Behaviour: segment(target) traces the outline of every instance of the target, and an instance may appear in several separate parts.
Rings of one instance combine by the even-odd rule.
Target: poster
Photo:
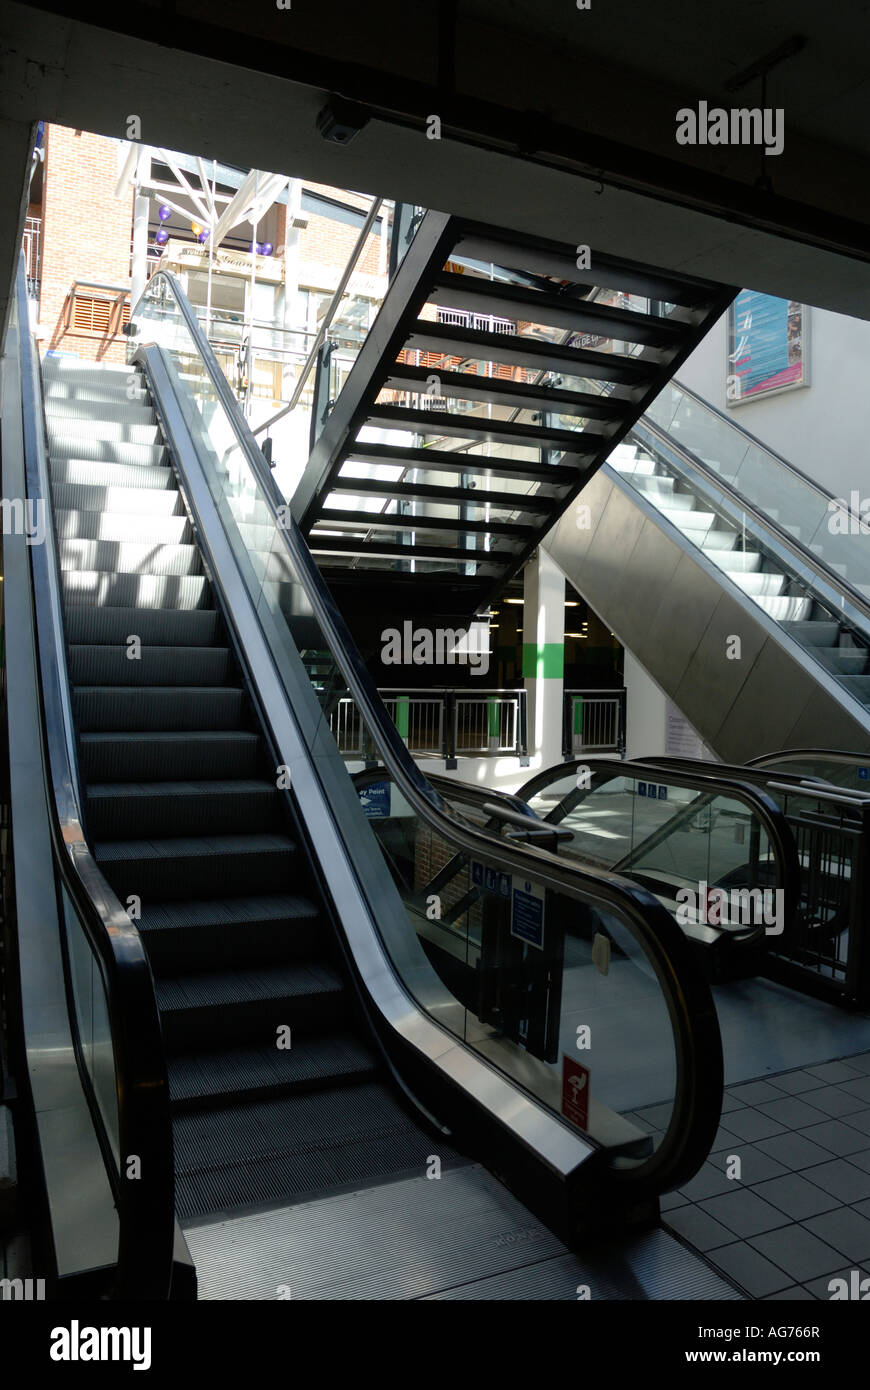
[[[797,301],[781,299],[751,290],[742,290],[728,310],[728,375],[726,397],[728,405],[732,406],[776,392],[808,385],[808,309]]]

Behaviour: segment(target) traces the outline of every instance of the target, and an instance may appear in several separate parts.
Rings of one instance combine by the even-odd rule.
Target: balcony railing
[[[528,760],[527,713],[526,692],[522,690],[463,690],[383,689],[379,693],[409,751],[415,755],[442,758],[450,765],[460,757],[515,757]],[[364,730],[353,700],[349,697],[338,700],[330,717],[330,728],[343,756],[364,759],[367,755]]]
[[[563,751],[566,758],[574,758],[585,753],[616,753],[623,758],[625,754],[625,710],[626,690],[599,690],[573,690],[564,692],[563,731]]]

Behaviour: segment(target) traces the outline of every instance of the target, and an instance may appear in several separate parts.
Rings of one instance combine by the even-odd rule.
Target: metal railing
[[[28,295],[29,298],[38,298],[41,275],[41,254],[42,218],[28,216],[25,221],[22,242],[22,248],[24,252]]]
[[[564,692],[563,725],[563,752],[566,757],[575,757],[579,754],[613,752],[625,757],[625,726],[626,692],[622,689],[613,691],[605,690],[570,690]]]
[[[526,692],[522,690],[434,690],[409,688],[379,690],[384,706],[411,754],[443,758],[449,763],[462,756],[528,757]],[[343,756],[365,759],[367,755],[365,730],[352,697],[342,697],[335,702],[329,717],[330,729]]]

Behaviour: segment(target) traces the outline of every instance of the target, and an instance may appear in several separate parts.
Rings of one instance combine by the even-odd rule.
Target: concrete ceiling
[[[716,8],[687,0],[593,0],[587,12],[564,0],[443,0],[427,7],[393,0],[359,6],[358,0],[293,0],[290,10],[218,0],[125,0],[125,5],[22,5],[0,2],[0,153],[10,194],[0,207],[0,266],[9,267],[21,213],[17,181],[25,168],[30,124],[41,118],[123,138],[129,114],[141,116],[143,141],[424,204],[656,264],[870,318],[870,43],[870,4],[857,0],[836,10],[801,0],[733,0]],[[758,148],[676,145],[676,111],[701,99],[730,107],[761,104],[760,78],[731,94],[724,83],[795,34],[804,46],[771,70],[766,101],[785,111],[785,149],[763,162]],[[331,91],[364,103],[371,119],[347,147],[326,143],[315,130],[316,116]],[[442,139],[426,139],[426,117],[442,118]]]

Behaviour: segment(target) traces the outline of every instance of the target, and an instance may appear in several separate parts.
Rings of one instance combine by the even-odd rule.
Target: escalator
[[[809,750],[762,757],[746,767],[671,756],[622,761],[596,757],[569,762],[534,775],[519,791],[515,799],[560,834],[558,852],[581,863],[607,867],[644,885],[674,914],[707,977],[712,983],[759,974],[850,1007],[866,1007],[870,999],[870,964],[863,950],[863,926],[868,910],[865,864],[870,838],[870,794],[861,788],[866,760],[855,754]]]
[[[584,527],[572,509],[547,537],[546,547],[562,570],[721,758],[741,764],[769,749],[801,748],[816,743],[821,728],[832,745],[867,753],[870,741],[870,606],[864,525],[838,500],[692,392],[672,380],[581,494],[592,523]]]
[[[402,1210],[413,1257],[379,1283],[393,1297],[425,1297],[481,1279],[480,1256],[458,1232],[470,1210],[486,1226],[487,1274],[511,1276],[516,1296],[576,1296],[573,1265],[563,1295],[522,1293],[524,1261],[511,1251],[531,1212],[570,1246],[590,1233],[654,1224],[659,1195],[695,1173],[713,1141],[722,1101],[722,1048],[710,993],[671,915],[637,881],[561,860],[552,828],[504,803],[489,829],[486,794],[452,805],[410,761],[175,279],[158,273],[135,310],[130,368],[92,368],[35,356],[22,267],[3,369],[3,492],[42,522],[4,535],[3,574],[12,845],[5,908],[16,932],[22,1028],[18,1061],[45,1196],[38,1237],[53,1292],[150,1299],[193,1296],[280,1297],[294,1266],[297,1296],[374,1297],[365,1252]],[[329,732],[328,711],[340,683],[364,722],[369,767],[403,804],[402,849],[422,876],[440,859],[464,858],[485,920],[484,994],[468,993],[427,949],[426,916],[404,902],[383,844]],[[300,1222],[315,1223],[310,1268],[329,1264],[332,1240],[346,1278],[338,1295],[299,1275]],[[676,1246],[683,1297],[734,1297],[730,1289]],[[566,929],[592,912],[606,914],[614,964],[604,972],[592,946]],[[327,676],[306,669],[310,652],[329,654]],[[469,920],[464,942],[469,965],[480,923]],[[615,1297],[647,1296],[627,1275]],[[580,1052],[579,1030],[592,1024],[592,1051]],[[348,1192],[360,1217],[348,1237]]]

